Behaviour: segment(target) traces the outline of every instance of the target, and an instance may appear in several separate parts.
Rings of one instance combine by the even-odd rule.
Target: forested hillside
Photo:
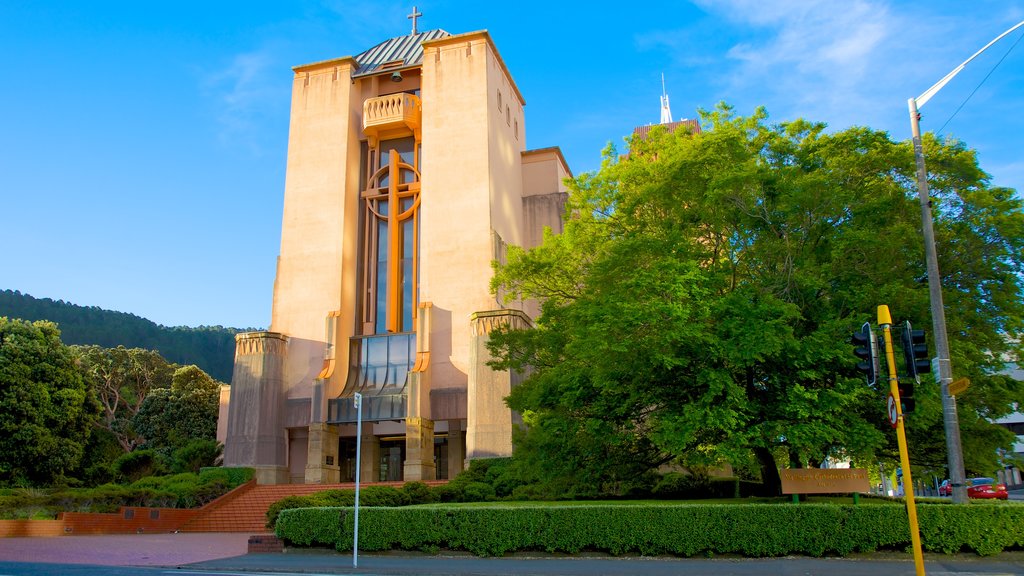
[[[90,344],[113,348],[120,345],[130,348],[143,348],[157,351],[170,362],[184,365],[195,364],[215,379],[228,383],[233,369],[234,335],[247,329],[225,328],[220,326],[180,327],[166,327],[132,314],[106,310],[94,306],[88,307],[48,298],[38,299],[14,290],[0,290],[0,316],[30,320],[49,320],[58,324],[61,331],[61,340],[67,345]]]

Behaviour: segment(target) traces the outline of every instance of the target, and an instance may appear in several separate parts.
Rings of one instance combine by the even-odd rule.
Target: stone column
[[[288,339],[285,335],[273,332],[237,333],[235,363],[230,394],[224,456],[224,466],[254,467],[257,482],[263,484],[289,483],[289,472],[287,460],[287,433],[283,422],[285,398],[283,371]]]
[[[360,483],[377,482],[380,474],[380,440],[373,433],[373,422],[364,422],[363,426],[360,451]]]
[[[308,457],[305,472],[305,484],[328,484],[340,482],[340,463],[338,451],[339,441],[339,435],[336,426],[321,422],[309,424],[308,451]]]
[[[434,460],[434,423],[431,419],[429,358],[432,303],[424,302],[419,305],[417,312],[416,347],[416,357],[414,365],[408,376],[408,411],[405,422],[406,428],[406,458],[403,464],[403,477],[405,481],[436,480],[436,464]]]
[[[461,429],[461,420],[449,420],[448,445],[448,476],[449,480],[453,479],[461,472],[465,469],[464,435]]]
[[[404,463],[403,475],[404,481],[436,480],[436,465],[434,461],[434,423],[430,419],[409,417],[406,421],[406,459]]]
[[[528,318],[522,311],[504,309],[491,311],[476,312],[471,317],[470,369],[467,390],[466,460],[471,460],[479,458],[506,457],[512,454],[512,430],[515,423],[513,412],[505,405],[504,398],[508,396],[514,384],[518,382],[518,376],[509,371],[497,371],[486,365],[492,358],[486,346],[491,331],[500,326],[510,325],[514,328],[522,328],[530,325]]]

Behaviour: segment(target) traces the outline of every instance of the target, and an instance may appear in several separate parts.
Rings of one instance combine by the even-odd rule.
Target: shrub
[[[411,505],[431,503],[435,501],[435,494],[424,482],[407,482],[401,487],[401,491],[407,496]]]
[[[115,477],[120,480],[128,482],[133,482],[147,476],[159,475],[167,472],[167,468],[161,456],[155,450],[137,450],[121,456],[115,460],[111,467]]]
[[[463,492],[464,502],[482,502],[494,500],[496,496],[494,488],[489,484],[482,482],[471,482],[465,486]]]
[[[268,509],[266,514],[267,518],[266,526],[270,529],[275,529],[279,516],[282,511],[292,509],[313,507],[313,504],[309,496],[288,496],[273,503]]]
[[[200,477],[202,478],[212,474],[219,477],[222,475],[226,476],[228,489],[233,489],[249,481],[253,478],[255,473],[254,469],[245,467],[205,467],[200,469]]]
[[[176,472],[184,472],[199,473],[202,468],[212,466],[220,456],[224,446],[214,440],[204,440],[200,439],[190,441],[184,446],[174,451],[172,455],[172,470]]]
[[[272,504],[267,511],[267,527],[273,529],[282,511],[299,508],[346,507],[354,506],[355,491],[351,489],[335,489],[322,491],[304,496],[289,496]],[[391,507],[408,506],[413,500],[408,492],[389,486],[368,486],[360,490],[360,507]],[[423,484],[424,489],[428,488]],[[420,490],[415,488],[411,490]]]
[[[360,548],[369,551],[399,548],[427,550],[441,548],[465,550],[478,555],[498,555],[521,550],[540,550],[573,554],[585,549],[625,554],[692,556],[696,555],[737,554],[750,557],[768,557],[795,554],[814,556],[868,552],[880,549],[903,550],[911,544],[906,513],[902,505],[769,504],[695,505],[659,505],[525,506],[368,508],[360,515]],[[970,506],[920,505],[922,543],[926,551],[948,553],[967,550],[983,555],[1024,547],[1024,506]],[[330,545],[341,551],[351,550],[353,526],[351,508],[308,508],[281,512],[276,531],[280,538],[297,545]]]

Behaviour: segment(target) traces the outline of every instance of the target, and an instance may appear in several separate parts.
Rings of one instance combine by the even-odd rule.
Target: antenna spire
[[[669,99],[665,87],[664,75],[663,72],[661,76],[662,82],[662,87],[663,89],[661,97],[661,114],[660,123],[665,124],[672,123],[672,116],[670,108]]]

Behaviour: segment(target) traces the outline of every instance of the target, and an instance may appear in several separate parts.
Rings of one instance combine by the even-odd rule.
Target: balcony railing
[[[364,102],[363,113],[363,131],[369,135],[376,135],[381,132],[401,128],[406,128],[414,132],[419,130],[421,123],[421,107],[419,98],[413,94],[403,93],[397,93],[368,99]]]

